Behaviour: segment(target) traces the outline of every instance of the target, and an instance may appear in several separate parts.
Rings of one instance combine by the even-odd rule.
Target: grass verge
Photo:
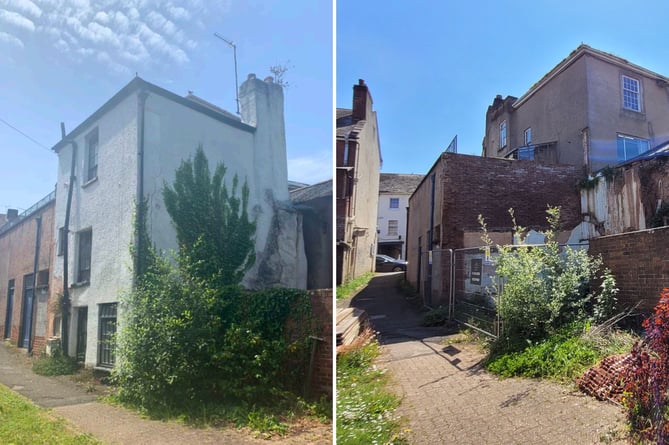
[[[378,343],[374,339],[366,344],[349,350],[340,354],[337,359],[337,433],[336,444],[341,445],[368,444],[409,444],[402,431],[401,421],[394,413],[400,402],[399,397],[391,392],[387,387],[389,380],[384,370],[378,369],[373,362],[380,352]]]
[[[52,418],[47,411],[36,406],[23,397],[15,393],[4,386],[0,384],[0,443],[7,444],[48,444],[52,445],[87,444],[96,444],[100,443],[89,435],[75,432],[63,419]]]
[[[615,330],[591,336],[589,326],[585,325],[574,325],[553,334],[544,340],[536,343],[529,342],[512,344],[505,343],[501,340],[492,345],[491,351],[484,364],[487,370],[496,374],[506,377],[518,376],[536,378],[547,378],[561,382],[570,382],[582,375],[586,370],[608,355],[629,352],[638,337],[630,333]]]
[[[367,285],[372,278],[374,277],[374,273],[369,272],[354,279],[341,284],[341,285],[336,287],[336,297],[339,301],[339,299],[347,298],[360,289]]]

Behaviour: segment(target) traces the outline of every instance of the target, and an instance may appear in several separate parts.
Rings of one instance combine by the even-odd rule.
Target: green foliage
[[[583,374],[584,371],[609,355],[622,353],[628,351],[633,338],[631,335],[614,331],[598,336],[589,336],[589,324],[581,322],[565,326],[538,342],[518,342],[513,345],[496,345],[483,365],[490,371],[505,377],[519,376],[537,378],[542,377],[564,382],[571,381]]]
[[[632,352],[632,364],[628,369],[624,379],[626,383],[623,402],[627,410],[627,416],[633,438],[640,443],[650,443],[665,444],[669,443],[669,289],[665,288],[661,294],[660,302],[656,306],[653,314],[642,323],[647,335],[643,341],[634,345]]]
[[[235,286],[215,288],[204,282],[171,270],[163,275],[157,274],[150,279],[144,279],[136,289],[122,300],[125,317],[118,343],[120,359],[113,372],[119,385],[118,398],[123,402],[150,410],[167,412],[179,406],[200,404],[209,401],[229,402],[234,401],[259,405],[274,403],[288,391],[297,392],[305,374],[309,355],[309,335],[314,327],[310,317],[310,299],[306,293],[298,290],[276,289],[251,294]],[[158,268],[166,269],[164,262]]]
[[[76,360],[63,354],[62,348],[58,345],[54,345],[52,348],[51,355],[42,354],[32,363],[32,370],[37,374],[46,376],[69,375],[74,374],[79,369],[79,365],[76,362]]]
[[[358,277],[343,283],[336,287],[336,299],[342,299],[347,298],[351,296],[356,292],[365,287],[374,276],[374,272],[368,272]]]
[[[218,165],[213,180],[209,178],[207,161],[200,147],[193,161],[185,161],[178,170],[174,188],[164,187],[164,199],[179,235],[178,268],[152,247],[144,218],[136,218],[137,239],[142,242],[137,252],[142,266],[137,270],[134,290],[121,297],[122,320],[117,340],[118,360],[112,376],[118,384],[117,400],[159,417],[202,415],[208,417],[217,412],[248,423],[263,424],[272,423],[263,407],[287,407],[301,389],[309,362],[311,338],[317,327],[312,318],[310,297],[305,291],[291,289],[274,289],[250,293],[237,285],[253,260],[255,225],[247,220],[248,189],[244,185],[241,199],[236,198],[237,178],[233,180],[232,194],[228,194],[222,180],[226,169]],[[146,209],[143,202],[139,215]]]
[[[547,239],[546,244],[541,246],[530,246],[525,243],[524,229],[516,224],[512,209],[510,213],[514,224],[514,231],[520,244],[512,246],[498,246],[499,255],[496,259],[496,271],[500,278],[495,290],[501,296],[497,307],[504,324],[504,335],[507,341],[513,342],[517,339],[535,341],[542,339],[563,326],[576,322],[587,321],[594,308],[597,320],[612,312],[615,307],[615,280],[609,271],[604,275],[606,286],[598,297],[590,292],[590,281],[595,278],[601,265],[601,259],[589,257],[584,250],[571,249],[568,245],[562,250],[555,239],[560,215],[558,208],[548,208],[547,212],[550,229],[543,232]],[[480,218],[484,232],[483,240],[489,244],[492,242],[486,232],[485,221]]]
[[[606,268],[601,277],[602,282],[600,286],[601,292],[595,296],[595,303],[593,309],[592,321],[597,324],[602,323],[614,315],[617,304],[617,295],[619,290],[616,286],[615,278],[613,276],[610,270]]]
[[[433,309],[428,312],[423,316],[422,325],[425,326],[439,326],[444,324],[448,319],[448,309],[442,306],[437,307],[439,308]]]
[[[255,260],[254,247],[255,223],[249,219],[248,211],[249,189],[245,182],[241,189],[241,197],[238,196],[239,179],[236,174],[233,178],[230,192],[224,181],[226,167],[219,163],[211,177],[207,159],[201,146],[196,151],[194,158],[182,162],[176,173],[172,187],[165,183],[163,189],[163,196],[166,208],[175,226],[180,252],[179,258],[181,267],[190,275],[221,285],[238,284]]]
[[[387,389],[388,379],[384,371],[376,368],[373,364],[374,360],[380,353],[378,343],[373,342],[341,354],[337,358],[337,444],[371,444],[376,443],[391,444],[408,444],[407,439],[401,433],[401,423],[394,413],[400,402],[400,398]]]
[[[100,443],[89,435],[81,434],[73,430],[64,420],[54,418],[44,409],[38,407],[23,397],[0,384],[0,444],[39,444],[62,445],[77,445],[96,444]]]

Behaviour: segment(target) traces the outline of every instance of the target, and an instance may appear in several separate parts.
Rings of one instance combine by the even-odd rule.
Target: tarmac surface
[[[624,415],[621,407],[594,399],[579,392],[575,385],[567,386],[545,381],[518,378],[500,379],[484,370],[479,365],[485,354],[478,344],[463,342],[463,336],[447,332],[444,327],[428,328],[419,326],[424,313],[402,295],[396,285],[402,273],[378,275],[347,304],[366,310],[382,345],[383,353],[378,364],[388,369],[396,384],[395,389],[403,399],[398,413],[407,420],[410,444],[502,444],[543,445],[624,444]]]
[[[104,444],[160,445],[213,444],[233,444],[238,445],[277,444],[326,445],[332,444],[332,425],[309,425],[304,429],[288,436],[270,440],[265,440],[253,437],[251,431],[232,428],[193,428],[174,422],[167,422],[147,419],[134,412],[124,408],[97,401],[98,394],[89,392],[87,386],[73,382],[68,376],[54,377],[44,377],[32,373],[30,361],[24,354],[15,350],[4,343],[0,343],[0,383],[31,400],[37,405],[48,409],[54,414],[65,419],[78,431],[90,434]]]

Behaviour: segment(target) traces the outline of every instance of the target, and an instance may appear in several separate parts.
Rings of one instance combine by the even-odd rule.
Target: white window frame
[[[532,140],[532,131],[531,127],[528,127],[524,132],[524,141],[525,145],[530,145]]]
[[[507,143],[507,122],[508,121],[504,120],[500,123],[499,130],[499,138],[500,136],[499,145],[499,149],[506,147]]]
[[[621,75],[621,81],[622,103],[624,109],[639,112],[642,110],[641,92],[641,84],[640,80],[626,75]]]
[[[389,209],[399,209],[399,197],[390,197],[389,200]],[[395,204],[397,205],[392,205]]]
[[[616,148],[618,145],[619,141],[623,141],[623,155],[621,159],[617,154],[618,162],[623,162],[642,154],[651,149],[649,139],[640,138],[623,134],[618,133],[616,140]],[[640,142],[645,142],[646,146],[646,150],[642,151],[638,151],[637,153],[632,156],[628,156],[626,147],[625,146],[625,141],[633,141],[637,143]]]
[[[387,229],[387,236],[392,237],[397,237],[399,233],[399,220],[388,220]]]

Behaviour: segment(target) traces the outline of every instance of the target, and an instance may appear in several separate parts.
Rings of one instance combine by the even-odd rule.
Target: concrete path
[[[457,342],[463,336],[451,335],[442,328],[424,328],[419,326],[423,314],[406,300],[395,285],[402,273],[377,275],[366,289],[353,298],[350,305],[367,310],[383,346],[381,365],[386,366],[397,383],[397,391],[403,398],[399,412],[409,421],[411,444],[508,444],[575,445],[604,443],[623,444],[623,414],[621,408],[613,404],[601,402],[582,394],[575,388],[542,381],[526,379],[499,379],[483,370],[478,364],[485,355],[476,344]]]
[[[12,350],[5,343],[0,343],[0,384],[4,385],[28,398],[38,405],[49,409],[55,414],[66,419],[78,430],[92,435],[105,444],[159,445],[214,444],[238,444],[243,445],[266,444],[299,444],[328,445],[332,443],[331,425],[312,425],[287,437],[268,441],[252,437],[250,432],[232,428],[218,429],[211,428],[201,429],[188,427],[174,422],[165,422],[146,419],[134,412],[120,407],[98,402],[96,394],[87,393],[84,387],[73,382],[67,377],[46,377],[33,374],[30,368],[30,362],[25,356]]]

